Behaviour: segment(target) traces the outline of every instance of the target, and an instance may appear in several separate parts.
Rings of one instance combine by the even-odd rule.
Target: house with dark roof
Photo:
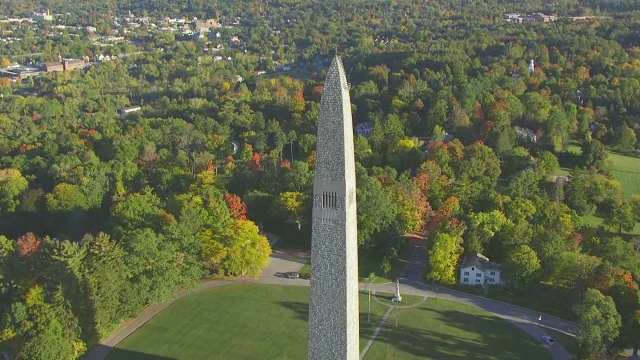
[[[501,265],[496,263],[490,262],[487,257],[479,253],[472,255],[468,255],[465,259],[460,269],[460,284],[469,285],[500,284],[501,280]]]

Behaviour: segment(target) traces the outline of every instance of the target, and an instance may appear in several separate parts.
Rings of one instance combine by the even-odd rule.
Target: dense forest
[[[280,1],[275,2],[135,1],[10,1],[0,3],[0,15],[25,15],[48,7],[72,26],[94,25],[100,35],[116,34],[114,19],[131,9],[137,15],[232,19],[239,18],[237,25],[220,29],[221,36],[195,40],[190,36],[161,32],[145,24],[126,33],[127,42],[107,47],[96,45],[85,33],[42,26],[0,24],[22,41],[0,44],[3,67],[16,55],[37,53],[35,60],[51,61],[59,54],[69,57],[131,54],[78,71],[47,74],[19,84],[0,79],[0,343],[0,349],[16,359],[74,359],[149,304],[171,298],[179,290],[210,276],[255,276],[267,265],[271,249],[263,231],[280,234],[283,246],[308,247],[317,122],[325,70],[336,49],[342,54],[351,89],[354,124],[370,124],[370,134],[356,136],[358,222],[361,274],[389,272],[404,247],[404,233],[426,233],[429,243],[428,280],[447,285],[457,282],[457,266],[466,254],[482,253],[503,265],[510,291],[526,295],[551,286],[568,295],[560,304],[579,325],[580,358],[599,359],[640,345],[640,255],[640,190],[637,186],[640,124],[640,15],[637,2],[414,2],[406,0],[344,3]],[[504,12],[534,11],[595,17],[577,21],[562,18],[550,23],[508,24],[501,21]],[[121,116],[118,110],[131,105],[141,106],[141,111]],[[631,164],[628,172],[615,170],[620,158]],[[290,73],[281,70],[284,63],[294,68]]]

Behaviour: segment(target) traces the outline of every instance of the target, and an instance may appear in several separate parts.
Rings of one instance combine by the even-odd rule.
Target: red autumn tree
[[[17,239],[17,246],[19,253],[23,256],[27,256],[36,252],[41,244],[41,240],[35,237],[34,233],[28,232]]]
[[[291,164],[289,160],[286,159],[281,162],[281,167],[283,168],[287,168],[285,169],[291,170]]]
[[[431,234],[435,234],[443,228],[447,228],[451,226],[456,226],[459,220],[453,216],[460,211],[459,199],[455,196],[451,196],[444,201],[440,206],[437,212],[434,213],[430,218],[427,225],[427,232]]]
[[[248,164],[248,168],[255,173],[256,173],[260,170],[261,166],[261,156],[256,152],[255,151],[251,159]]]
[[[241,220],[247,220],[246,214],[247,212],[247,206],[237,195],[228,193],[224,195],[230,210],[234,218]]]

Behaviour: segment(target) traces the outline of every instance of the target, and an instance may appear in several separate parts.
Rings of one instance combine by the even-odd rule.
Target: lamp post
[[[395,325],[397,328],[398,324],[398,320],[399,306],[399,302],[401,301],[397,300],[396,303],[396,323]]]
[[[374,281],[375,277],[376,276],[372,273],[371,273],[368,278],[369,281],[368,286],[368,322],[370,322],[370,313],[371,295],[371,290],[372,282]]]

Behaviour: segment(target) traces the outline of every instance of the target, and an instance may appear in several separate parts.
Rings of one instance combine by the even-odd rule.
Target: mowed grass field
[[[624,155],[610,151],[608,151],[607,168],[612,174],[614,178],[620,182],[624,194],[627,199],[636,194],[640,194],[640,158]],[[581,155],[582,151],[580,147],[576,145],[571,145],[567,147],[567,152],[577,156]],[[566,176],[571,169],[567,168],[563,168],[558,171],[556,175],[561,175]]]
[[[364,360],[384,360],[453,359],[500,359],[541,360],[552,359],[551,354],[538,341],[515,326],[483,310],[467,305],[444,300],[431,298],[417,308],[400,310],[398,314],[398,327],[395,326],[395,313],[391,314],[390,318],[367,354]]]
[[[630,198],[633,194],[640,194],[640,158],[625,156],[620,154],[609,152],[608,160],[609,168],[614,178],[619,181],[622,186],[623,192],[626,198]]]
[[[238,284],[219,287],[187,297],[173,304],[119,344],[109,356],[107,360],[164,360],[172,359],[176,360],[283,359],[307,359],[309,288],[303,286],[253,285],[242,285]],[[360,294],[361,349],[365,346],[388,308],[371,299],[371,322],[367,324],[368,295]]]
[[[190,296],[175,303],[122,342],[109,355],[108,360],[127,360],[272,359],[307,359],[309,287],[247,284],[223,286]],[[538,341],[506,322],[482,310],[458,303],[429,299],[419,307],[399,310],[399,326],[395,328],[395,312],[391,314],[387,323],[364,359],[437,359],[450,358],[493,359],[550,359],[550,355]],[[364,349],[388,307],[371,300],[371,322],[367,322],[367,294],[360,295],[360,348]]]

